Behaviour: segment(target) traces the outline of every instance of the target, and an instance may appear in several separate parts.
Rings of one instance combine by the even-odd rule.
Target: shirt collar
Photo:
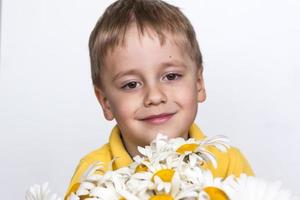
[[[117,169],[130,165],[133,161],[133,160],[127,151],[123,143],[121,136],[119,127],[117,125],[112,129],[111,134],[109,139],[109,143],[111,150],[112,156],[115,160],[114,164],[114,168]],[[191,138],[195,138],[196,140],[200,140],[204,138],[205,136],[199,127],[194,123],[190,127],[189,131],[189,135]]]

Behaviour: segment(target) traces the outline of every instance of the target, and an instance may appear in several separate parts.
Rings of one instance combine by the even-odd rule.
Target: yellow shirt
[[[67,192],[65,198],[72,192],[75,192],[79,186],[80,182],[80,178],[85,171],[93,164],[100,161],[103,162],[104,167],[104,171],[107,171],[109,162],[114,158],[119,158],[115,160],[113,165],[113,169],[116,169],[130,165],[133,161],[132,159],[126,150],[123,144],[118,126],[115,126],[112,130],[110,135],[109,142],[98,149],[90,153],[83,158],[80,162],[73,176]],[[220,152],[217,148],[212,147],[207,149],[215,155],[217,162],[217,168],[214,168],[209,162],[206,166],[212,173],[216,177],[226,177],[232,174],[238,177],[241,173],[245,173],[248,175],[254,175],[254,174],[248,162],[237,148],[232,147],[225,152]],[[189,130],[189,137],[199,140],[203,139],[205,137],[201,130],[197,126],[196,124],[192,124],[191,128]]]

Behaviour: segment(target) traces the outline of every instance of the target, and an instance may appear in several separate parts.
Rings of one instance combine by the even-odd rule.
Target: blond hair
[[[184,49],[190,56],[202,72],[202,57],[193,27],[190,22],[186,17],[179,9],[179,8],[159,0],[118,0],[109,6],[105,11],[96,24],[90,36],[89,43],[89,47],[92,79],[94,86],[101,87],[101,67],[103,69],[105,57],[109,51],[113,51],[119,44],[124,45],[126,30],[134,23],[135,23],[140,34],[144,34],[145,29],[149,29],[155,32],[159,38],[161,45],[163,45],[166,37],[164,33],[170,33],[176,35],[183,36],[182,46]]]

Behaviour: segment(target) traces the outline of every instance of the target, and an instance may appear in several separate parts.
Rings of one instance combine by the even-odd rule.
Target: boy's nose
[[[167,95],[164,93],[163,89],[157,86],[151,86],[153,87],[148,87],[147,90],[144,100],[144,104],[146,108],[147,107],[153,105],[158,105],[162,103],[166,103],[167,99]]]

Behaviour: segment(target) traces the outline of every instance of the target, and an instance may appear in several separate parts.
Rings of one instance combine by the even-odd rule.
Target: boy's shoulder
[[[80,161],[81,165],[83,163],[93,164],[91,163],[100,162],[98,161],[105,163],[110,162],[112,159],[111,149],[109,143],[108,143],[106,144],[105,144],[99,148],[95,150],[94,150],[83,157],[82,157]]]
[[[65,196],[65,200],[72,192],[75,192],[78,188],[81,181],[81,178],[84,173],[92,166],[96,163],[99,162],[103,163],[103,171],[107,171],[108,166],[107,163],[109,163],[112,158],[110,147],[108,143],[106,144],[105,144],[99,148],[89,153],[82,158],[81,159],[73,175]]]
[[[233,174],[233,175],[238,176],[242,173],[246,173],[249,177],[254,175],[254,173],[248,161],[243,154],[238,148],[232,146],[225,152],[221,151],[215,147],[208,147],[207,150],[213,154],[216,160],[217,164],[217,168],[214,168],[212,164],[208,163],[206,167],[213,173],[214,177],[226,177]]]
[[[113,169],[117,169],[128,165],[132,162],[132,160],[125,147],[122,141],[121,134],[119,129],[117,125],[112,129],[112,130],[110,134],[108,143],[105,144],[99,148],[89,153],[82,158],[81,159],[79,165],[86,169],[90,166],[98,162],[102,162],[103,170],[104,172],[108,170],[111,162],[113,161],[112,166]]]

